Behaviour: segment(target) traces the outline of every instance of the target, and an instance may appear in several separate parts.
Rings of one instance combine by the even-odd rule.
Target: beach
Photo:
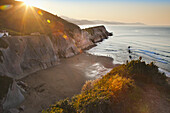
[[[99,56],[91,55],[87,53],[82,53],[80,54],[70,58],[65,59],[61,59],[60,63],[56,66],[49,68],[48,69],[39,71],[24,78],[18,81],[22,81],[28,85],[27,89],[26,87],[25,100],[21,106],[24,106],[24,111],[23,109],[22,113],[34,113],[41,112],[43,108],[44,109],[48,108],[49,106],[50,105],[55,103],[56,101],[67,98],[67,97],[71,97],[75,95],[80,93],[81,91],[82,86],[84,85],[87,80],[92,80],[100,77],[110,71],[113,67],[118,66],[113,64],[113,59],[108,57]],[[93,75],[96,73],[96,76]]]

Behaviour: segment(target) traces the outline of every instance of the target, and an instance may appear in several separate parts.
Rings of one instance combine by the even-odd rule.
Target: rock
[[[3,100],[4,100],[4,98],[8,92],[9,87],[12,85],[13,79],[9,77],[5,76],[0,76],[0,101]]]
[[[28,87],[28,85],[22,81],[18,81],[17,84],[17,85],[21,86],[21,89],[22,87],[25,91]]]
[[[24,100],[25,99],[23,95],[20,90],[20,89],[17,85],[16,81],[14,79],[13,82],[12,87],[9,87],[9,89],[4,103],[3,104],[3,108],[5,111],[16,107],[21,104]]]
[[[106,29],[104,26],[99,26],[95,27],[83,29],[84,32],[88,32],[89,35],[88,36],[89,39],[94,43],[100,42],[104,40],[102,39],[107,39],[110,34]],[[87,35],[86,36],[87,38]]]
[[[170,78],[168,76],[167,81],[167,82],[170,86]]]
[[[19,111],[24,111],[25,107],[24,105],[23,105],[19,107]]]
[[[19,113],[19,110],[15,108],[10,109],[9,110],[8,109],[9,113]]]
[[[113,36],[113,33],[112,32],[107,35],[109,36]]]
[[[2,103],[0,100],[0,113],[3,113],[3,107],[1,103]]]

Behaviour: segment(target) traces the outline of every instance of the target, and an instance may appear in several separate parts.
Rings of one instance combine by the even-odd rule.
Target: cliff
[[[47,68],[58,64],[60,60],[60,58],[65,58],[73,56],[79,53],[84,49],[95,45],[96,42],[101,41],[104,39],[108,38],[109,33],[106,30],[104,26],[100,26],[98,27],[81,30],[79,31],[74,31],[73,36],[73,37],[69,36],[65,34],[59,35],[55,35],[47,36],[49,35],[31,36],[18,36],[4,37],[0,39],[0,44],[1,42],[0,49],[0,75],[6,75],[15,79],[23,77],[39,70]],[[90,29],[90,33],[88,30]]]
[[[84,33],[85,37],[89,37],[87,38],[89,39],[94,43],[100,42],[103,41],[103,40],[108,38],[108,36],[112,36],[112,33],[110,33],[106,30],[104,26],[98,26],[96,27],[83,29],[83,35]]]

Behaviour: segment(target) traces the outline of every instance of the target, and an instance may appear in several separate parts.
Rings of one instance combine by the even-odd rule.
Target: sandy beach
[[[26,93],[24,94],[26,99],[25,100],[22,105],[23,107],[24,105],[24,111],[23,109],[22,113],[37,113],[42,111],[42,109],[46,109],[50,104],[54,104],[57,100],[59,100],[63,99],[67,97],[71,97],[75,95],[80,93],[82,87],[87,80],[92,80],[97,78],[105,74],[109,71],[114,67],[117,66],[112,63],[113,59],[108,57],[96,56],[85,53],[83,53],[73,57],[65,59],[61,59],[61,60],[60,64],[51,68],[44,70],[39,71],[24,78],[18,81],[22,81],[25,82],[28,86]]]

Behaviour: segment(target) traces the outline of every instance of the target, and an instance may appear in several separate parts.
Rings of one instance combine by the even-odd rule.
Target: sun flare
[[[15,1],[20,1],[24,2],[24,5],[28,6],[32,6],[39,7],[40,5],[40,1],[38,0],[17,0]]]
[[[23,1],[25,5],[30,6],[32,6],[34,4],[32,0],[20,0]]]

